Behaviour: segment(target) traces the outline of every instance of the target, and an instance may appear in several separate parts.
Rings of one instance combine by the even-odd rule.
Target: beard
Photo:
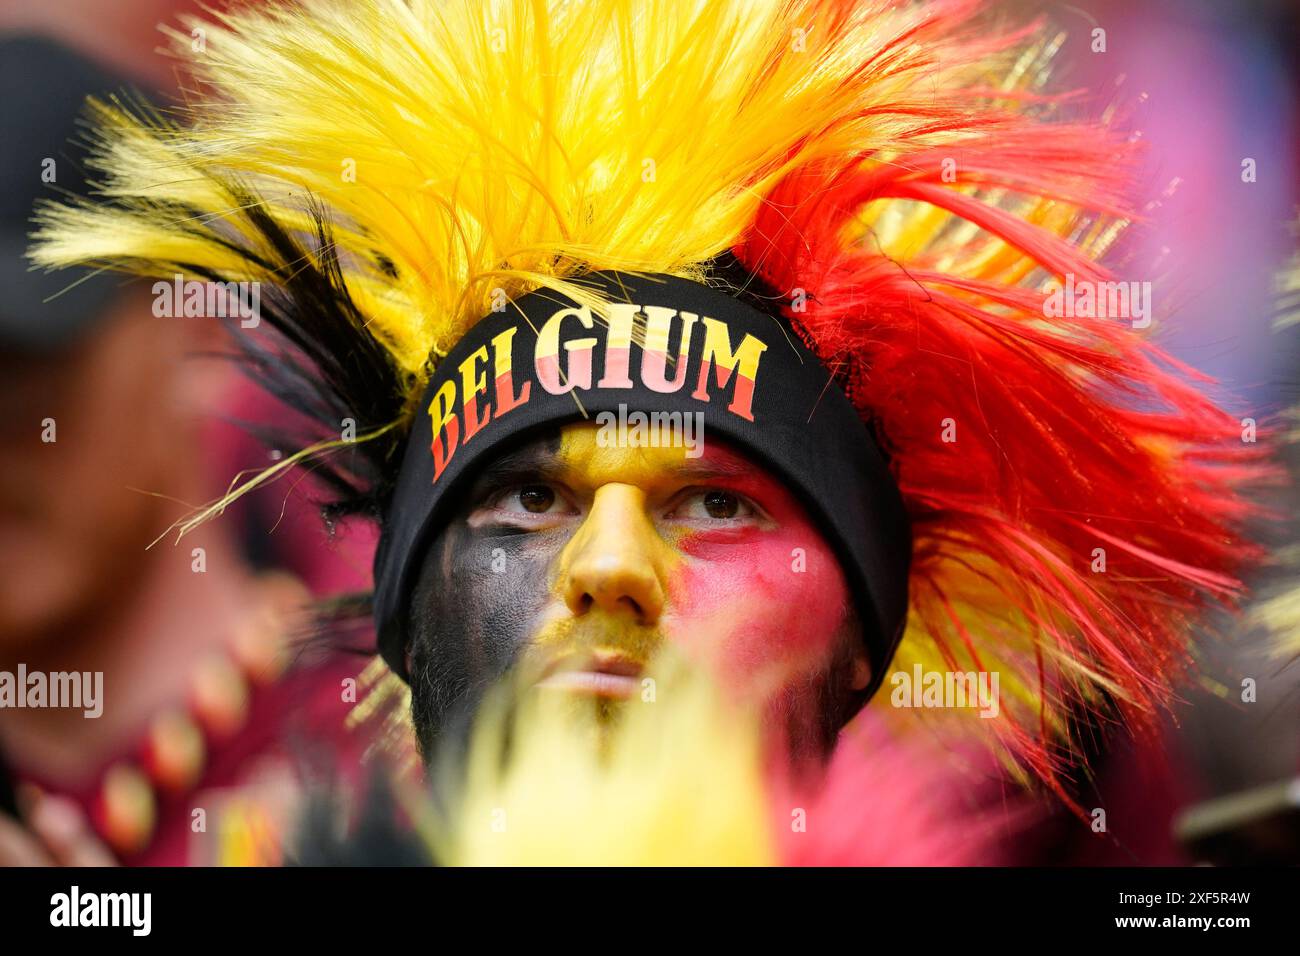
[[[837,744],[841,730],[866,705],[866,691],[853,688],[855,665],[862,652],[862,639],[855,622],[850,621],[836,640],[834,652],[826,665],[778,692],[765,706],[764,725],[769,744],[778,748],[788,766],[816,771],[827,763]]]
[[[579,656],[594,647],[615,647],[645,664],[665,641],[655,632],[639,628],[621,631],[579,622],[566,622],[537,641],[519,644],[507,655],[497,655],[498,667],[473,667],[471,655],[448,654],[434,627],[418,634],[413,644],[410,672],[413,719],[421,756],[428,766],[439,747],[463,748],[485,697],[495,687],[514,680],[517,689],[528,691],[547,670],[547,661],[556,656],[538,648],[549,646],[564,648],[563,654]],[[854,687],[854,666],[861,653],[861,638],[854,619],[844,624],[828,663],[779,689],[761,704],[766,741],[789,765],[814,770],[829,759],[844,725],[864,706],[867,695]],[[614,721],[627,702],[594,698],[578,702],[597,708],[602,719]]]

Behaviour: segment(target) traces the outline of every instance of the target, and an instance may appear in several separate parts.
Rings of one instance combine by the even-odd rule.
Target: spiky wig
[[[1236,568],[1248,554],[1236,530],[1248,510],[1236,488],[1254,469],[1237,421],[1203,394],[1202,384],[1122,319],[1063,317],[1044,307],[1053,283],[1114,279],[1105,262],[1129,219],[1133,143],[1106,121],[1067,121],[1068,97],[1047,97],[1041,88],[1056,45],[1038,26],[1008,32],[973,0],[920,3],[826,0],[311,0],[236,8],[172,34],[196,87],[176,117],[143,116],[120,102],[96,106],[98,197],[42,210],[33,259],[46,268],[90,263],[142,274],[262,282],[262,314],[292,346],[262,360],[266,381],[288,378],[287,394],[336,433],[344,416],[357,420],[358,444],[319,443],[278,467],[312,458],[338,494],[334,510],[382,519],[405,433],[430,370],[493,304],[544,286],[580,298],[574,279],[603,268],[704,279],[726,252],[785,299],[775,304],[842,385],[888,456],[913,526],[912,602],[897,667],[999,672],[1003,707],[991,726],[1022,765],[1049,778],[1069,752],[1071,708],[1083,703],[1147,725],[1190,665],[1187,635],[1196,613],[1237,596]]]

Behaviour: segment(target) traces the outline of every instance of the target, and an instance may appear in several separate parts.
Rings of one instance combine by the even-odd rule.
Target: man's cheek
[[[481,634],[481,651],[487,659],[483,662],[497,673],[510,665],[518,652],[532,637],[548,601],[548,569],[552,559],[551,550],[531,536],[520,535],[504,537],[498,536],[475,542],[473,549],[477,554],[464,556],[462,572],[457,576],[462,586],[452,588],[454,599],[464,595],[474,620],[471,626]]]
[[[799,544],[789,537],[772,535],[731,550],[718,550],[686,560],[669,588],[672,606],[666,631],[695,660],[711,663],[728,682],[746,682],[762,673],[767,676],[775,670],[811,671],[824,664],[844,619],[847,597],[843,577],[834,558],[822,542]]]

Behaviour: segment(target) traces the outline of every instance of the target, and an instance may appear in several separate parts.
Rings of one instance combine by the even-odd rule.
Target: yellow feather
[[[709,681],[699,673],[661,664],[652,669],[658,684],[643,684],[642,697],[623,704],[616,722],[590,701],[533,689],[519,696],[515,714],[508,717],[505,696],[498,696],[482,713],[473,736],[464,785],[448,814],[436,819],[424,808],[415,814],[437,860],[448,865],[743,865],[772,865],[777,861],[768,802],[762,778],[757,721],[722,704]]]
[[[172,122],[136,118],[118,103],[97,109],[102,144],[95,165],[116,208],[53,208],[42,215],[33,260],[47,267],[91,263],[168,276],[183,262],[238,280],[260,279],[215,239],[244,239],[229,183],[249,192],[282,222],[303,221],[308,195],[323,203],[334,226],[349,288],[375,334],[417,385],[431,358],[443,354],[503,294],[511,298],[543,284],[574,294],[564,278],[588,269],[615,268],[687,275],[740,239],[764,190],[795,165],[925,139],[897,107],[926,101],[963,64],[942,62],[940,53],[912,45],[895,50],[870,83],[846,82],[876,50],[917,22],[918,10],[867,2],[849,14],[854,27],[833,44],[820,43],[814,3],[770,0],[571,0],[484,3],[478,0],[317,0],[300,4],[245,7],[170,32],[175,52],[189,62],[203,93]],[[397,279],[381,271],[382,262],[396,265]]]

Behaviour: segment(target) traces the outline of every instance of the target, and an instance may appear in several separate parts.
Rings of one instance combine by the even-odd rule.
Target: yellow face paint
[[[601,447],[593,426],[577,425],[563,429],[554,477],[577,497],[591,502],[584,519],[561,551],[553,567],[551,586],[558,603],[571,613],[547,625],[535,638],[537,651],[620,654],[643,664],[662,642],[659,626],[668,598],[670,581],[680,570],[682,556],[656,525],[650,510],[677,487],[676,468],[684,459],[684,448]]]

